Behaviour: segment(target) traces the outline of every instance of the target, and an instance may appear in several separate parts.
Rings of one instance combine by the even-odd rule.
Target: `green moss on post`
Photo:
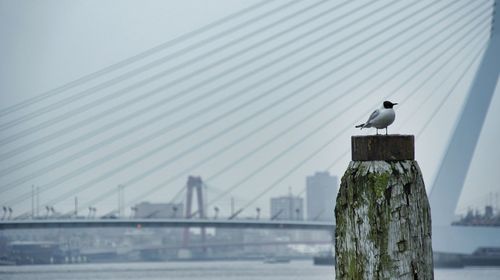
[[[335,234],[336,248],[336,279],[433,279],[433,274],[430,209],[421,173],[416,160],[394,160],[390,161],[378,160],[376,161],[351,161],[342,179],[335,210],[336,220],[336,230]]]

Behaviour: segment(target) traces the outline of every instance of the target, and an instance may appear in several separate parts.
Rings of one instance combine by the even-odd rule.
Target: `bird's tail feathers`
[[[363,129],[365,124],[359,124],[361,125],[356,125],[355,128],[358,128]]]

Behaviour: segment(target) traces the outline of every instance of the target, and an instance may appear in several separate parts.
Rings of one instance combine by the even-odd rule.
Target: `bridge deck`
[[[212,220],[190,219],[93,219],[73,220],[46,219],[42,220],[16,220],[0,221],[0,230],[11,229],[24,229],[47,228],[78,228],[101,227],[201,227],[224,228],[243,228],[266,229],[286,229],[309,230],[326,230],[330,231],[334,230],[334,224],[330,222],[288,221],[252,220]]]

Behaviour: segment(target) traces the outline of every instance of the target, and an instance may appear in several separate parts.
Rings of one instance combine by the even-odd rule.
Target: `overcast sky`
[[[158,184],[163,187],[146,198],[153,202],[169,201],[185,183],[184,175],[163,186],[164,182],[240,138],[244,140],[222,154],[188,172],[208,179],[226,166],[273,137],[281,136],[264,148],[207,183],[213,189],[208,194],[208,202],[256,170],[263,169],[237,188],[233,195],[239,209],[324,144],[323,149],[257,201],[244,215],[254,215],[254,208],[259,206],[268,214],[270,197],[287,194],[290,186],[295,195],[305,188],[305,177],[333,165],[329,171],[340,177],[348,164],[349,156],[342,156],[349,148],[350,135],[375,133],[355,130],[351,123],[363,121],[387,97],[394,102],[399,102],[396,121],[389,129],[390,133],[417,134],[416,153],[429,191],[477,66],[481,52],[488,38],[491,1],[421,1],[355,1],[334,9],[342,1],[314,1],[275,1],[120,69],[9,114],[0,116],[0,133],[1,143],[27,131],[25,135],[0,145],[1,155],[26,147],[8,159],[0,159],[1,171],[18,164],[24,166],[0,177],[1,186],[40,172],[0,195],[0,205],[30,192],[32,185],[50,189],[39,195],[41,205],[169,142],[184,134],[196,129],[195,133],[104,179],[77,194],[82,205],[104,192],[115,190],[117,185],[125,184],[125,199],[128,203]],[[30,99],[72,81],[176,38],[255,4],[255,0],[118,1],[101,0],[79,1],[0,1],[0,110]],[[495,145],[500,135],[500,101],[498,85],[478,145],[458,208],[461,213],[469,207],[494,202],[500,190],[500,150]],[[56,180],[162,129],[177,120],[184,124],[140,146],[122,153],[105,163],[55,185]],[[100,90],[91,88],[115,77],[169,55],[173,57],[156,67]],[[139,128],[110,144],[53,168],[46,167],[133,127]],[[278,103],[195,151],[195,146],[274,102]],[[86,91],[82,98],[17,123],[20,118]],[[192,150],[176,161],[131,184],[126,183],[182,152]],[[176,52],[239,25],[239,29],[183,53]],[[118,195],[114,194],[98,204],[101,215],[116,207]],[[36,144],[41,138],[80,122],[79,127],[42,144]],[[135,116],[115,126],[109,127],[91,139],[82,136],[131,114]],[[129,91],[125,88],[167,69],[173,69],[160,78]],[[207,121],[238,106],[242,108],[212,125],[197,129]],[[295,106],[299,108],[251,136],[246,135]],[[264,169],[264,164],[305,136],[310,136]],[[73,207],[73,196],[55,205],[59,211],[67,211]],[[77,143],[35,160],[36,156],[70,141]],[[229,195],[214,203],[226,214],[229,210]],[[140,111],[180,92],[179,98],[146,111]],[[148,125],[141,124],[154,117],[177,109],[169,116]],[[13,207],[17,212],[30,210],[31,199]],[[252,23],[244,22],[273,10],[279,11]],[[71,114],[92,101],[97,103],[81,113]],[[166,83],[171,86],[154,94],[145,94]],[[323,28],[325,23],[344,14],[350,14]],[[100,102],[95,101],[117,92],[116,98]],[[334,120],[315,132],[316,127],[330,118]],[[309,102],[305,100],[326,88],[325,92]],[[283,56],[280,60],[256,72],[251,72]],[[234,84],[219,90],[218,86],[234,80]],[[318,79],[336,68],[340,69],[324,79]],[[116,105],[118,109],[113,114],[103,114]],[[210,67],[214,63],[233,54],[232,58]],[[300,120],[312,112],[318,113],[305,121]],[[44,123],[51,125],[33,132],[35,128]],[[320,111],[333,98],[338,101]],[[265,92],[272,92],[259,100],[254,99]],[[183,121],[188,116],[198,112],[199,116]],[[216,50],[226,44],[232,44],[220,52]],[[463,77],[451,92],[452,87],[463,73]],[[340,52],[335,61],[327,59]],[[90,118],[99,114],[103,116],[86,122]]]

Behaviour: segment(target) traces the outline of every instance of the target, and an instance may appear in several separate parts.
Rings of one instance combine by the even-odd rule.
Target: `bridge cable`
[[[482,44],[484,45],[479,46],[479,51],[477,51],[476,55],[472,58],[470,62],[464,69],[459,77],[451,88],[446,95],[445,100],[449,98],[447,97],[453,92],[460,81],[462,81],[465,75],[472,67],[476,61],[480,59],[483,52],[487,44]],[[442,79],[442,82],[431,91],[429,93],[423,101],[419,103],[420,104],[412,107],[417,108],[414,112],[415,112],[425,104],[433,94],[437,92],[437,89],[444,85],[444,81],[448,80],[452,76],[453,72],[450,72],[446,78]],[[350,150],[348,149],[338,157],[323,170],[328,171],[330,170],[343,159],[349,155]],[[411,121],[411,116],[403,120],[396,130],[398,130],[410,121]],[[416,132],[416,139],[419,139],[425,130],[425,124],[423,129],[422,127],[417,134]],[[436,112],[434,112],[431,116],[426,123],[429,123],[434,116]],[[305,192],[306,188],[305,188],[299,193],[301,194]],[[439,109],[440,108],[442,104],[441,104],[435,108]],[[472,53],[467,54],[472,56]],[[405,102],[401,102],[402,105]],[[458,71],[458,68],[455,69]]]
[[[246,181],[254,175],[253,173],[249,176],[242,180],[238,183],[234,185],[235,187],[240,185]],[[225,195],[222,195],[211,201],[207,204],[209,205],[216,201]],[[265,164],[267,165],[262,166],[257,170],[261,171],[263,170],[270,164],[269,162]],[[311,132],[306,134],[308,136],[303,138],[304,139],[317,132],[319,130],[315,130]],[[243,158],[247,157],[247,156],[255,153],[255,150],[252,150],[251,152],[246,155],[241,158]],[[280,133],[285,134],[285,132],[292,127],[288,127],[288,128],[277,134],[279,135]],[[233,162],[229,164],[226,166],[229,167],[236,164],[237,163]],[[449,25],[440,32],[447,31],[450,25]],[[397,59],[396,60],[396,61],[409,53],[410,53],[414,50],[412,50]],[[285,151],[288,151],[292,149],[292,148],[296,146],[292,145]],[[212,175],[207,181],[210,181],[213,177]],[[327,107],[324,107],[319,110],[323,110]],[[392,62],[387,65],[389,65],[393,64],[393,62]],[[230,188],[230,192],[233,189],[235,188]],[[353,90],[352,88],[351,90],[345,92],[349,92]],[[390,79],[385,81],[387,82],[391,80]],[[415,63],[418,61],[416,60],[413,62]],[[386,67],[382,67],[383,70]],[[285,153],[286,152],[282,153],[284,155]],[[218,173],[216,174],[220,174],[222,173]],[[332,120],[335,118],[331,119]],[[299,144],[301,143],[296,143]],[[270,160],[273,161],[275,160]]]
[[[425,123],[418,131],[416,134],[418,139],[419,136],[426,130],[428,126],[432,121],[435,117],[439,110],[444,104],[448,99],[462,80],[467,71],[464,71],[461,76],[454,84],[441,101],[436,107],[433,111],[430,117]],[[486,45],[481,48],[480,47],[480,51],[477,56],[478,57],[486,47]],[[467,70],[472,66],[476,59],[475,59],[468,65]]]
[[[150,83],[168,74],[175,73],[181,69],[193,64],[197,64],[202,60],[233,45],[240,43],[274,26],[294,18],[299,14],[314,8],[320,4],[324,4],[326,0],[321,1],[292,14],[287,16],[248,34],[231,41],[215,49],[191,59],[187,62],[177,65],[138,82],[123,89],[116,91],[109,95],[100,98],[71,111],[60,115],[1,140],[0,141],[2,145],[12,142],[18,139],[73,117],[103,104],[115,98],[122,97],[127,93],[131,93],[134,90]],[[134,105],[162,92],[165,90],[192,78],[196,75],[201,74],[210,69],[226,62],[230,62],[233,58],[250,51],[254,49],[258,44],[253,45],[216,61],[191,73],[189,73],[168,83],[162,85],[123,103],[116,105],[112,108],[77,123],[69,127],[59,130],[65,132],[74,130],[88,124],[101,119],[105,116],[123,110],[129,106]],[[184,96],[180,93],[163,99],[162,103],[158,105],[166,104]],[[267,40],[263,40],[259,43],[265,43],[277,39],[271,36]],[[280,32],[278,38],[288,32]],[[87,91],[96,92],[96,88],[92,88]],[[63,105],[52,105],[55,109]],[[176,58],[177,56],[173,55],[168,57]],[[316,20],[312,17],[310,21]],[[348,5],[348,2],[343,3]]]
[[[243,138],[240,138],[240,140],[236,142],[242,142],[240,141],[244,140],[245,137],[241,137]],[[216,156],[218,154],[216,153],[221,153],[219,152],[214,153],[212,156]],[[158,186],[152,189],[157,189],[161,187],[161,185]],[[180,174],[174,177],[178,178],[180,176],[182,175]],[[111,193],[113,192],[112,190]],[[230,146],[232,146],[231,144]]]
[[[388,67],[395,62],[414,51],[415,48],[414,48],[402,55],[398,57],[398,58],[387,64],[383,67],[381,67],[381,70]],[[439,32],[436,35],[444,31],[447,31],[449,27],[453,25],[456,21],[454,22],[449,24]],[[216,173],[216,176],[212,176],[208,179],[206,180],[209,181],[213,179],[213,178],[219,175],[225,171]],[[362,83],[355,86],[355,87],[348,90],[345,92],[351,92],[356,88],[362,85]],[[287,130],[291,129],[291,127],[288,127],[284,130],[279,133],[285,134]],[[328,107],[324,106],[318,110],[316,111],[320,111],[323,110]],[[232,164],[228,165],[226,166],[229,167],[235,163],[231,163]],[[331,101],[327,103],[324,104],[326,105],[331,103]],[[416,36],[411,37],[416,39]],[[396,47],[400,48],[402,45]],[[423,34],[424,33],[420,33],[419,35]],[[389,53],[393,50],[391,49],[392,50],[387,53]],[[309,134],[306,135],[310,135],[310,132]],[[443,18],[446,19],[448,18]],[[429,30],[424,30],[427,31]],[[254,152],[253,150],[252,153]]]
[[[42,153],[1,171],[0,176],[10,173],[13,170],[26,166],[55,153],[63,150],[82,141],[87,140],[100,134],[133,118],[135,118],[165,104],[172,99],[166,98],[137,111],[133,112],[110,123],[67,142],[56,146]],[[104,140],[92,146],[99,148],[102,144],[101,143],[109,144],[136,130],[144,128],[179,111],[202,101],[207,98],[236,83],[258,73],[264,69],[273,65],[273,63],[268,63],[263,66],[239,76],[231,81],[209,92],[193,98],[179,105],[175,108],[162,113],[139,124],[107,140]],[[93,123],[101,119],[106,115],[114,112],[118,110],[144,99],[140,95],[139,98],[126,102],[128,104],[120,104],[102,113],[86,119],[36,140],[30,142],[0,155],[0,160],[4,160],[35,147],[35,146],[58,138],[64,133],[79,129],[86,124]],[[176,94],[176,96],[183,96],[200,87],[233,72],[239,67],[246,66],[271,54],[288,45],[313,34],[338,20],[337,18],[315,29],[297,36],[262,55],[249,59],[231,68],[202,81],[191,87]],[[278,59],[272,61],[276,63],[301,51],[307,49],[308,45],[296,49],[292,52],[283,55]],[[199,114],[193,114],[178,123],[185,124],[186,119],[190,119],[201,116]],[[281,32],[269,38],[276,39],[285,32]],[[267,40],[263,40],[256,44],[252,45],[252,48],[262,44]],[[222,106],[222,102],[216,102],[214,107]],[[324,12],[320,15],[316,15],[313,19],[317,19],[321,16],[325,15]],[[314,41],[315,44],[326,38],[324,37]],[[88,148],[84,154],[88,154],[91,149],[91,151],[96,150]],[[223,99],[224,103],[231,100]],[[206,113],[209,111],[205,110],[200,113]],[[294,30],[289,28],[286,32]],[[215,110],[211,106],[210,110]],[[343,4],[351,2],[347,1]],[[293,25],[297,27],[301,25]]]
[[[241,208],[231,217],[231,219],[235,217],[245,209],[254,203],[264,195],[275,187],[289,176],[299,168],[310,160],[328,146],[334,141],[342,134],[346,132],[354,126],[357,121],[355,121],[347,126],[339,133],[322,145],[307,157],[301,161],[277,180],[276,180],[271,184],[262,192]],[[447,50],[446,49],[433,59],[436,61],[440,57],[445,54]],[[427,64],[417,72],[420,73],[424,71],[429,65],[433,64]],[[403,87],[407,82],[415,77],[415,75],[413,75],[402,84]],[[396,92],[395,90],[391,94],[384,96],[383,101]],[[363,117],[369,114],[371,109],[363,113]],[[363,100],[364,96],[363,96],[356,101],[360,102]],[[342,111],[344,114],[350,107]],[[415,64],[419,60],[414,60]],[[334,119],[341,114],[337,114]],[[460,38],[459,42],[464,38]],[[449,39],[450,35],[446,38]],[[476,34],[473,39],[477,36]],[[398,90],[402,87],[400,86]],[[465,35],[468,35],[467,32]],[[463,37],[467,36],[462,36]]]
[[[174,58],[199,48],[206,47],[206,44],[237,31],[242,28],[248,27],[252,23],[273,15],[273,14],[282,12],[283,9],[296,4],[304,0],[293,0],[288,2],[261,15],[259,15],[236,26],[212,36],[188,47],[180,50],[168,56],[156,60],[145,65],[114,78],[111,80],[100,84],[84,91],[42,108],[17,119],[1,124],[0,125],[0,130],[11,127],[19,123],[30,119],[74,101],[95,93],[102,88],[106,88],[123,80],[134,76]]]
[[[483,52],[486,45],[483,44],[479,46],[479,51],[475,52],[476,53],[471,60],[467,66],[466,66],[457,80],[451,88],[446,95],[448,96],[450,92],[454,91],[456,87],[463,78],[467,72],[471,69],[475,62],[482,56],[480,56]],[[411,107],[415,108],[412,113],[408,114],[412,117],[416,111],[417,111],[428,101],[429,97],[432,97],[434,93],[437,93],[437,90],[445,84],[444,82],[451,78],[455,72],[450,72],[446,77],[442,79],[442,82],[431,91],[429,93],[424,100],[417,105]],[[348,148],[342,155],[338,157],[323,170],[327,171],[330,170],[344,158],[349,155],[350,150]],[[402,127],[409,123],[412,119],[410,116],[402,121],[396,130],[398,130]],[[419,139],[425,129],[420,129],[418,134],[416,132],[416,139]],[[402,105],[408,104],[404,101],[399,103]],[[474,51],[466,55],[470,56],[474,54]],[[460,69],[457,64],[456,72]],[[304,188],[301,193],[305,192],[305,188]],[[441,106],[437,106],[438,109]]]
[[[41,101],[47,98],[54,96],[72,88],[92,80],[103,75],[134,63],[140,60],[150,56],[167,48],[173,46],[189,39],[233,20],[255,10],[275,1],[277,0],[263,0],[251,6],[229,15],[223,18],[208,24],[202,27],[156,46],[133,56],[94,72],[86,75],[75,80],[41,94],[37,96],[18,103],[0,110],[0,117],[14,112]]]
[[[201,115],[213,109],[213,105],[209,105],[184,119],[178,121],[161,130],[147,136],[140,140],[126,146],[115,152],[110,154],[105,158],[87,165],[72,173],[75,174],[79,174],[84,170],[88,170],[87,167],[97,167],[97,164],[101,164],[138,146],[143,145],[147,142],[143,139],[149,139],[146,141],[150,141],[162,135],[171,129],[185,124],[187,120]],[[88,148],[54,163],[49,166],[39,170],[34,173],[25,176],[15,181],[3,186],[4,190],[11,188],[16,185],[27,181],[35,177],[43,174],[60,165],[66,164],[68,160],[73,160],[87,154],[92,151],[102,143],[102,141]],[[270,75],[264,79],[253,84],[245,89],[244,91],[248,91],[253,90],[264,82],[283,74],[295,67],[306,62],[313,57],[321,54],[320,50],[314,54],[293,64],[293,68],[289,66],[277,72],[273,75]],[[194,129],[173,141],[163,146],[165,148],[179,141],[183,138],[187,137],[197,132],[208,125],[217,121],[238,110],[231,110],[230,112],[222,115],[221,116]],[[117,136],[113,137],[113,139],[127,135],[133,131],[131,130],[139,127],[136,125],[131,129],[127,130],[125,134],[123,132]],[[244,106],[240,106],[241,108],[249,105],[257,100],[243,103]],[[264,94],[262,94],[257,98],[259,99],[264,97],[272,91],[269,91]],[[223,104],[228,100],[224,100],[217,103],[217,107]],[[287,85],[286,83],[282,83],[281,86]],[[293,81],[291,78],[287,81]],[[307,72],[303,72],[302,73],[307,74]],[[327,47],[322,50],[328,49]]]
[[[334,57],[330,59],[322,62],[295,76],[276,87],[271,90],[265,92],[249,102],[246,102],[236,108],[229,111],[205,123],[162,146],[162,149],[181,140],[186,137],[198,132],[201,129],[225,117],[238,111],[242,108],[268,95],[275,90],[282,87],[308,73],[316,68],[326,64],[330,60],[334,58]],[[93,162],[71,173],[75,175],[75,176],[88,169],[97,167],[97,164],[100,164],[112,158],[112,155],[120,155],[129,150],[135,145],[144,144],[144,139],[142,139],[113,153],[105,159],[102,159],[97,162]],[[48,170],[46,168],[42,171],[37,172],[38,174],[26,176],[14,182],[4,185],[4,189],[13,187],[14,185],[22,183],[34,177],[42,174]],[[322,53],[318,52],[293,65],[297,65],[307,62],[312,57]],[[139,161],[159,151],[160,150],[156,149],[136,160]],[[292,68],[293,67],[288,67],[270,76],[275,76],[283,73]],[[253,89],[260,84],[256,83],[247,88],[247,90]],[[205,110],[210,108],[204,108],[198,112],[200,114]],[[156,137],[160,135],[161,131],[154,134]],[[185,123],[184,121],[176,123],[177,125]],[[65,175],[66,178],[71,178],[69,177],[74,175]],[[285,99],[292,97],[288,96]],[[268,106],[269,110],[272,107]]]
[[[235,215],[231,216],[230,219],[232,219],[242,212],[251,205],[253,204],[264,195],[277,186],[299,168],[304,164],[311,159],[325,148],[334,141],[337,137],[334,137],[327,142],[309,156],[291,169],[281,177],[268,186],[265,190],[258,195],[247,204],[245,205],[236,212]],[[343,132],[344,134],[350,128],[351,130],[355,123],[354,121],[351,126],[345,127],[348,129],[344,129]],[[369,110],[365,113],[369,114]]]
[[[434,117],[436,113],[443,105],[445,100],[447,100],[449,95],[454,91],[456,87],[463,78],[467,72],[471,69],[475,61],[479,59],[485,48],[486,48],[487,44],[482,43],[479,47],[479,51],[475,54],[468,65],[464,69],[462,73],[446,95],[444,99],[436,108],[436,109],[429,119],[427,121],[425,126],[416,133],[416,138],[419,139],[426,126]],[[406,118],[397,126],[396,130],[398,130],[405,126],[412,118],[414,114],[422,108],[424,104],[428,102],[429,100],[438,89],[444,85],[446,81],[450,79],[453,76],[454,72],[450,72],[445,78],[441,79],[441,81],[433,90],[429,91],[425,98],[417,105],[413,107],[412,113]],[[435,71],[429,77],[425,82],[420,84],[413,92],[415,93],[421,89],[425,84],[427,82],[448,64],[449,64],[454,56],[453,56],[448,59],[446,63],[442,65]],[[349,155],[350,150],[348,149],[338,157],[326,168],[323,170],[328,171],[330,170],[343,159]],[[414,93],[407,98],[399,103],[404,106],[410,98],[414,96]],[[299,192],[298,197],[305,193],[307,186]],[[466,56],[472,56],[477,48],[473,48],[473,51],[467,54]],[[456,70],[458,73],[458,64]]]
[[[295,127],[309,119],[314,115],[325,109],[329,106],[334,104],[334,102],[339,98],[336,98],[326,103],[320,108],[316,110],[310,117],[308,116],[295,123],[291,126],[277,133],[277,137],[279,135],[283,136],[284,135]],[[369,63],[372,64],[378,60],[382,59],[386,55],[408,43],[410,41],[407,41],[398,45],[377,58],[376,60],[373,60]],[[235,166],[235,163],[231,163],[224,168],[220,171],[213,175],[208,179],[209,181],[214,179],[220,175],[225,172],[230,168]],[[412,29],[414,26],[410,27],[403,30],[404,31],[399,32],[390,38],[396,37],[403,33],[405,33]],[[347,91],[352,91],[364,83],[359,83],[354,87]],[[449,18],[444,16],[440,21],[432,24],[435,25]],[[250,155],[260,150],[260,148],[252,150],[251,153],[246,154]],[[335,81],[336,85],[345,81],[344,79],[339,79],[341,80]],[[421,19],[419,23],[423,23],[431,17],[427,17],[425,19]],[[376,49],[384,43],[377,45],[370,50],[372,51]],[[309,99],[302,102],[304,104],[305,104],[313,100]],[[362,70],[362,68],[358,68],[353,72],[355,73],[358,71]],[[421,35],[424,32],[420,32],[417,36]],[[450,14],[456,13],[456,11],[452,11]],[[411,17],[405,17],[405,21]],[[271,142],[267,141],[264,146]],[[393,24],[395,27],[399,22]],[[325,89],[319,93],[324,93]],[[247,157],[243,157],[241,159],[243,160]],[[318,94],[312,95],[317,97]],[[364,56],[366,53],[364,54],[358,57]],[[379,71],[383,70],[383,66]],[[387,66],[391,66],[388,63]],[[270,140],[275,140],[274,138]]]
[[[127,184],[126,183],[126,185],[127,185]]]

